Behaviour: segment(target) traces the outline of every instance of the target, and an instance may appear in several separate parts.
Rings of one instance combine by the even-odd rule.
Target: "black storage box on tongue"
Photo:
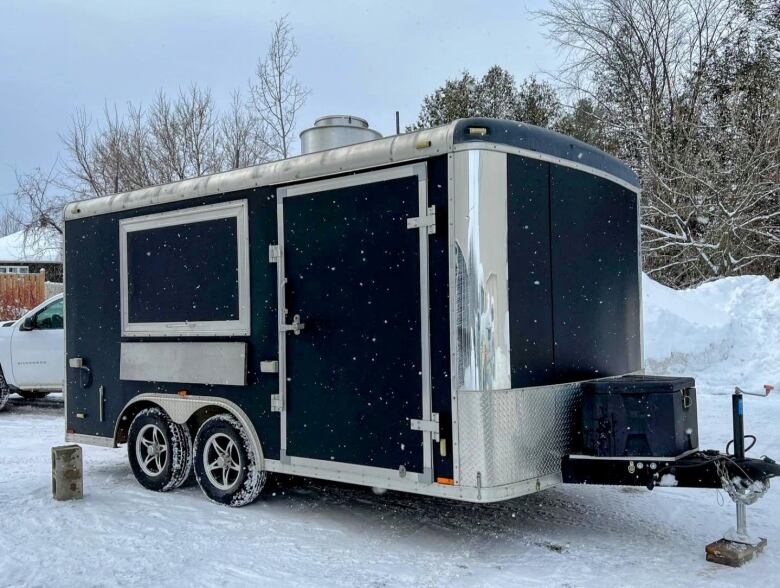
[[[583,398],[580,422],[582,454],[600,457],[676,457],[698,447],[698,431],[695,382],[693,378],[635,375],[587,381],[582,383]]]

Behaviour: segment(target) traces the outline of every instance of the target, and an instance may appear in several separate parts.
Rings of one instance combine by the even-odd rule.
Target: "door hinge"
[[[269,245],[269,263],[278,263],[280,256],[280,249],[279,245]]]
[[[283,402],[282,404],[281,394],[271,394],[271,412],[281,412],[283,408]]]
[[[439,419],[439,413],[431,413],[431,420],[415,419],[410,419],[410,425],[411,429],[416,431],[431,432],[434,441],[439,441],[440,432]]]
[[[278,360],[264,360],[260,362],[260,369],[261,373],[279,373],[279,364]]]
[[[293,316],[293,320],[292,324],[283,324],[281,327],[281,332],[287,332],[292,331],[295,335],[299,335],[301,331],[305,328],[305,324],[301,322],[299,313]]]
[[[427,215],[407,218],[407,229],[415,229],[427,227],[428,234],[435,234],[436,230],[436,205],[428,207]]]

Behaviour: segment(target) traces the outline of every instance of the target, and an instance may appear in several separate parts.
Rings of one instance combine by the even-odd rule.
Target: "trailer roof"
[[[65,207],[65,220],[71,220],[162,203],[196,198],[265,186],[286,184],[363,170],[394,163],[425,159],[450,152],[472,148],[474,143],[480,143],[487,149],[499,149],[580,169],[609,179],[636,191],[639,185],[636,174],[625,164],[594,147],[564,135],[521,122],[484,118],[458,119],[446,125],[271,162],[258,165],[71,203]]]
[[[514,121],[484,118],[471,118],[454,121],[453,143],[489,142],[512,146],[522,150],[530,151],[569,161],[585,167],[595,169],[620,179],[634,186],[639,187],[638,177],[630,167],[618,159],[593,146],[566,135],[530,124]],[[487,134],[482,134],[473,130],[482,128],[487,129]]]

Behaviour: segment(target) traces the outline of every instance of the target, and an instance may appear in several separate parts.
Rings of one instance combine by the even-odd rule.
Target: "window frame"
[[[123,337],[161,336],[166,337],[193,336],[250,336],[250,290],[248,204],[245,199],[210,205],[206,205],[119,220],[120,286],[120,295],[121,333]],[[128,266],[127,235],[132,232],[183,225],[236,217],[238,276],[238,319],[217,321],[141,322],[129,322]],[[212,274],[206,273],[204,279],[212,279]]]

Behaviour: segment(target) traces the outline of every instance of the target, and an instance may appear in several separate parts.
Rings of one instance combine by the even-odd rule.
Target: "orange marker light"
[[[447,485],[454,485],[454,479],[441,477],[437,477],[436,480],[437,483]]]
[[[177,392],[177,395],[180,396],[185,397],[183,396],[188,396],[188,391],[183,389]]]

